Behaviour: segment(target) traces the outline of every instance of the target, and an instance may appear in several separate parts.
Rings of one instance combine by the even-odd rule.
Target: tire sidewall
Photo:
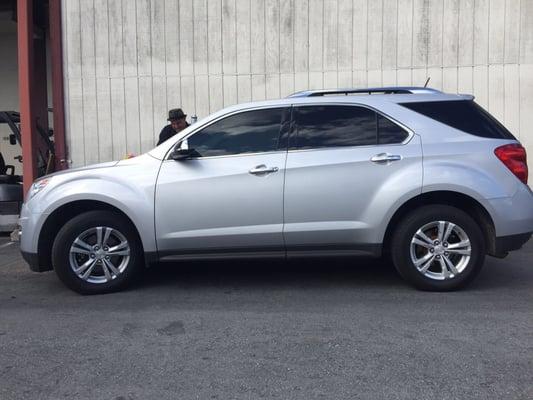
[[[63,283],[76,292],[83,294],[98,294],[111,292],[120,290],[131,284],[140,271],[142,266],[142,250],[139,237],[134,227],[119,214],[107,211],[92,211],[78,215],[65,224],[61,229],[55,239],[52,250],[52,262],[57,275]],[[80,234],[87,230],[99,226],[105,226],[117,230],[125,236],[130,246],[130,258],[127,266],[123,273],[114,279],[108,282],[98,284],[85,281],[78,277],[72,269],[70,265],[70,249],[73,242]]]
[[[455,290],[465,286],[478,274],[484,262],[485,250],[485,243],[482,232],[474,219],[464,212],[454,207],[442,205],[425,206],[411,213],[402,221],[393,238],[392,253],[394,264],[400,275],[416,287],[423,290],[444,291]],[[432,279],[421,274],[411,260],[410,249],[411,241],[416,231],[426,224],[437,220],[442,220],[454,223],[464,230],[470,241],[472,250],[470,259],[464,271],[454,278],[443,280]]]

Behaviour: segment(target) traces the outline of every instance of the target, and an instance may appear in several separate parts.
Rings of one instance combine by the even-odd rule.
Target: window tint
[[[296,141],[296,146],[301,149],[310,148],[370,145],[376,144],[377,140],[376,133],[376,113],[366,108],[353,106],[303,106],[296,109],[297,136]]]
[[[408,137],[408,133],[402,128],[387,118],[379,114],[377,115],[378,123],[378,144],[394,144],[401,143]]]
[[[283,108],[277,108],[271,109],[249,111],[230,116],[214,123],[194,134],[187,139],[188,148],[194,149],[203,157],[274,151],[278,149],[278,145]]]
[[[515,139],[513,135],[501,124],[487,112],[473,101],[465,100],[458,101],[444,101],[428,102],[404,103],[401,105],[447,125],[473,135],[489,138],[508,139]]]

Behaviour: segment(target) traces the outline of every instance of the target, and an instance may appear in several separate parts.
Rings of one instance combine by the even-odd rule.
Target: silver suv
[[[299,92],[285,99],[232,106],[205,118],[149,152],[135,158],[57,173],[36,181],[27,196],[20,219],[22,254],[34,272],[54,269],[61,280],[71,289],[86,294],[120,290],[137,278],[146,265],[155,262],[206,258],[346,256],[360,255],[390,258],[401,275],[418,289],[445,291],[460,288],[472,280],[482,267],[486,254],[503,258],[509,251],[519,249],[531,236],[533,229],[533,194],[527,183],[526,152],[513,135],[466,95],[450,95],[428,88],[395,88]]]

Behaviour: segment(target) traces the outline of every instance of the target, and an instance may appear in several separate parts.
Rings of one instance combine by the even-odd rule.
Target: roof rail
[[[366,94],[439,94],[443,92],[434,89],[425,87],[378,87],[374,88],[370,88],[356,89],[352,88],[340,89],[333,89],[311,90],[297,92],[287,96],[288,98],[305,97],[312,97],[334,95]]]

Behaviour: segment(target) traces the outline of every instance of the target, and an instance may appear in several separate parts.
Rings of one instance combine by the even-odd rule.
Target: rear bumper
[[[521,248],[532,236],[533,232],[528,232],[530,233],[525,233],[514,235],[499,237],[495,238],[495,245],[496,255],[500,255],[504,256],[510,251],[517,250]]]
[[[525,185],[521,184],[515,194],[511,197],[501,198],[489,200],[486,205],[494,223],[496,238],[501,238],[524,235],[530,235],[533,231],[533,192]],[[503,239],[504,242],[512,240],[510,239]]]

